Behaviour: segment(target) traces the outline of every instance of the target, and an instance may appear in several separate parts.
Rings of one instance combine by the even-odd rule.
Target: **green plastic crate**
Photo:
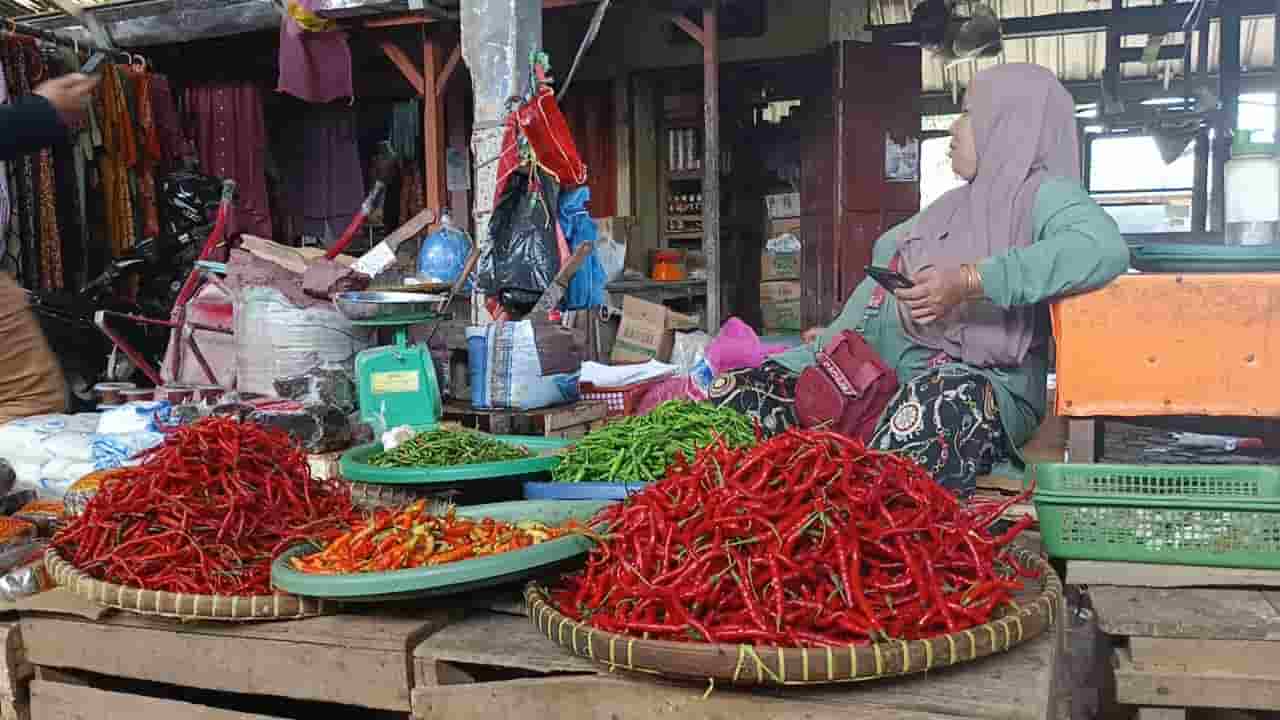
[[[1040,464],[1033,469],[1037,484],[1034,497],[1044,545],[1049,555],[1055,558],[1231,567],[1280,569],[1280,469],[1263,466],[1161,466],[1062,464]]]

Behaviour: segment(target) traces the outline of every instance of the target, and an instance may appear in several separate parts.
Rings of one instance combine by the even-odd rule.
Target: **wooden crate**
[[[20,623],[28,662],[35,666],[206,690],[345,705],[408,713],[413,682],[412,652],[421,640],[457,615],[449,610],[378,609],[378,615],[341,615],[280,622],[238,623],[188,622],[115,613],[96,621],[73,615],[54,615],[23,612]],[[167,717],[189,717],[179,712]]]
[[[657,717],[739,718],[745,720],[803,717],[812,720],[954,720],[958,718],[999,718],[1003,720],[1057,720],[1056,671],[1062,639],[1062,621],[1043,636],[1013,650],[965,666],[910,677],[821,688],[749,691],[715,686],[707,697],[707,686],[674,685],[652,677],[629,677],[563,651],[537,631],[526,617],[506,613],[478,612],[427,637],[414,652],[416,685],[413,695],[413,715],[424,720],[487,720],[514,717],[552,717],[564,720],[646,720]]]
[[[1101,290],[1065,299],[1052,305],[1057,357],[1057,413],[1069,417],[1116,417],[1194,415],[1258,417],[1280,417],[1280,393],[1261,391],[1273,386],[1280,371],[1280,327],[1276,309],[1280,307],[1280,273],[1243,274],[1147,274],[1122,276]]]
[[[86,685],[41,680],[31,682],[31,716],[33,720],[130,720],[279,720],[270,716],[223,709],[174,700],[98,689]],[[188,662],[199,663],[199,658],[190,658]]]
[[[527,411],[497,410],[476,409],[467,404],[451,402],[444,405],[444,419],[457,422],[464,427],[494,434],[543,436],[552,438],[577,439],[603,424],[608,413],[606,403],[593,401],[581,401],[574,404]]]

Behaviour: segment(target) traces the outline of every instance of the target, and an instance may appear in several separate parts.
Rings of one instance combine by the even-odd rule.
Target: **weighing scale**
[[[352,321],[357,327],[380,328],[394,328],[394,342],[390,345],[371,348],[360,352],[354,360],[361,421],[383,431],[406,425],[420,431],[438,425],[442,415],[442,403],[437,374],[428,348],[409,342],[409,326],[445,319],[440,313],[411,313],[400,317]]]
[[[356,357],[355,366],[361,420],[380,432],[404,425],[421,432],[438,427],[442,416],[442,398],[433,361],[428,348],[409,341],[409,326],[445,320],[449,316],[436,310],[441,297],[416,293],[366,291],[340,293],[334,299],[335,307],[356,326],[372,328],[394,328],[394,344],[362,350]],[[348,480],[380,484],[453,484],[471,480],[546,473],[559,463],[559,457],[549,454],[567,445],[568,441],[547,438],[496,436],[499,440],[528,449],[532,457],[507,461],[434,468],[378,468],[366,462],[372,455],[383,450],[380,442],[353,448],[344,453],[341,462],[341,472]]]

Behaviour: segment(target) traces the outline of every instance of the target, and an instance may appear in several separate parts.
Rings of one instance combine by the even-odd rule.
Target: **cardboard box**
[[[696,329],[697,325],[693,318],[672,311],[663,305],[646,301],[630,295],[623,298],[623,311],[621,323],[615,340],[610,358],[612,363],[639,363],[654,359],[665,362],[669,360],[674,339],[674,331]]]
[[[791,218],[773,219],[768,222],[768,228],[767,237],[771,238],[786,234],[792,234],[797,237],[801,237],[801,227],[802,221],[798,216]]]
[[[797,218],[801,215],[800,193],[785,193],[765,196],[765,200],[768,217],[772,219],[789,218]]]
[[[761,304],[764,328],[766,332],[784,331],[797,332],[802,330],[801,315],[801,305],[802,283],[793,281],[774,281],[760,283]]]
[[[766,252],[762,254],[761,267],[761,282],[766,282],[790,280],[799,280],[801,276],[801,253],[770,253]]]

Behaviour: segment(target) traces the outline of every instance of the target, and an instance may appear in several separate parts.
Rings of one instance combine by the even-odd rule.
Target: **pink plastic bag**
[[[781,346],[767,346],[761,343],[757,334],[751,327],[734,316],[726,321],[715,338],[706,350],[706,358],[715,373],[719,374],[739,369],[759,367],[768,356],[787,350]]]
[[[689,376],[685,375],[666,379],[651,385],[637,405],[636,415],[646,415],[663,402],[670,400],[683,400],[704,401],[706,397]]]

